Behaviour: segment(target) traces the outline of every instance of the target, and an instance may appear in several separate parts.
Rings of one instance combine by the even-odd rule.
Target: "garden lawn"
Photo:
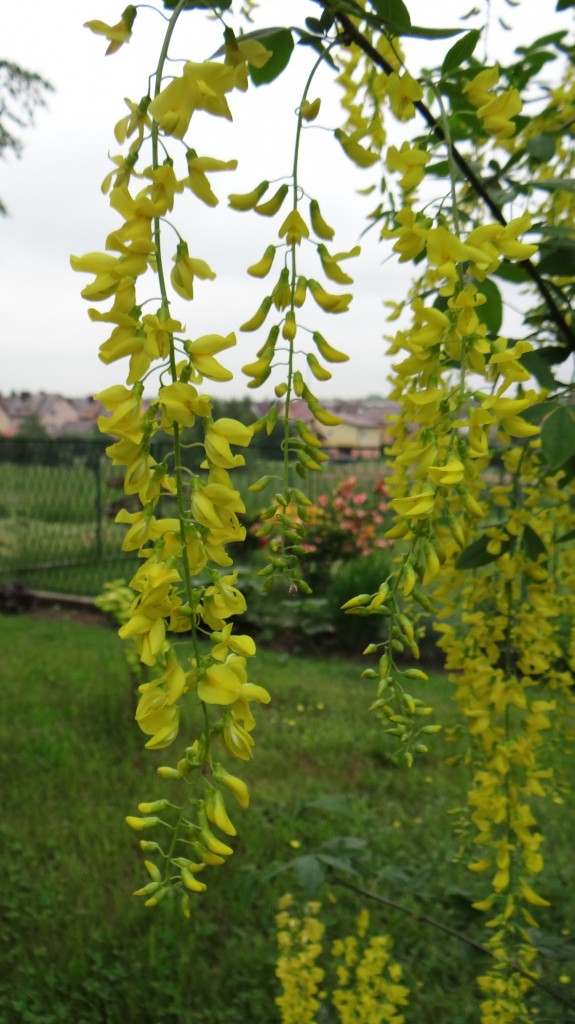
[[[3,712],[0,728],[3,792],[0,838],[2,884],[0,888],[0,1021],[5,1024],[269,1024],[277,1023],[274,913],[278,896],[287,890],[322,899],[329,939],[349,934],[362,900],[336,884],[337,879],[363,886],[482,941],[482,919],[470,906],[482,891],[482,881],[456,859],[459,841],[452,831],[465,790],[465,767],[447,767],[444,759],[455,752],[440,735],[431,738],[431,753],[408,770],[395,768],[389,757],[394,748],[369,709],[374,684],[359,678],[363,663],[261,651],[252,668],[251,681],[267,686],[274,698],[268,707],[258,707],[254,761],[241,767],[253,793],[249,811],[232,810],[239,834],[234,855],[224,867],[207,871],[208,891],[196,900],[190,921],[183,919],[176,904],[149,910],[129,894],[146,880],[137,836],[123,822],[140,801],[164,795],[178,799],[177,788],[157,778],[153,766],[174,761],[170,751],[149,755],[133,718],[133,700],[119,641],[110,627],[22,618],[1,618]],[[472,1024],[480,1017],[474,979],[486,961],[481,953],[411,917],[371,903],[373,928],[393,935],[394,952],[412,992],[406,1022]],[[568,997],[569,985],[556,979],[575,976],[575,945],[568,931],[575,916],[572,869],[575,824],[562,805],[552,813],[545,877],[537,887],[553,904],[536,915],[544,927],[542,971]],[[435,720],[454,725],[449,683],[437,673],[417,690],[436,708]],[[542,1018],[567,1022],[570,1013],[544,996],[538,997]],[[322,886],[320,874],[325,853],[360,873],[332,872]],[[317,1021],[335,1021],[326,1005]],[[559,765],[570,775],[572,765],[564,758]]]

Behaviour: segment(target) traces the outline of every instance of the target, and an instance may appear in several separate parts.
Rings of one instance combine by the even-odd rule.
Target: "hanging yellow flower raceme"
[[[196,111],[230,120],[229,93],[247,86],[246,62],[262,68],[271,54],[256,40],[234,40],[226,30],[225,61],[186,62],[179,77],[164,79],[165,45],[152,94],[137,104],[127,99],[129,114],[116,127],[117,142],[130,144],[128,157],[113,157],[115,169],[104,187],[122,224],[107,236],[105,252],[71,258],[74,269],[96,276],[82,293],[93,302],[113,301],[107,312],[90,309],[90,319],[111,325],[111,336],[101,345],[100,356],[107,365],[128,357],[127,386],[111,386],[99,396],[109,414],[100,418],[100,428],[115,438],[107,450],[114,463],[125,468],[125,493],[139,496],[141,511],[122,510],[116,519],[127,526],[123,549],[136,552],[141,562],[130,583],[135,598],[125,610],[119,636],[132,645],[151,675],[140,685],[136,717],[150,750],[169,748],[178,734],[183,703],[202,709],[195,736],[175,766],[161,766],[159,775],[180,785],[183,801],[178,805],[165,800],[139,804],[140,817],[129,815],[126,822],[135,830],[164,829],[171,835],[164,854],[160,845],[142,839],[142,848],[154,858],[145,862],[151,881],[136,892],[153,907],[175,891],[181,894],[184,913],[189,914],[189,895],[207,889],[199,875],[211,866],[224,864],[233,849],[221,836],[232,838],[237,834],[225,804],[223,790],[231,793],[242,808],[250,802],[247,786],[215,757],[247,759],[252,756],[254,720],[250,704],[270,701],[266,690],[249,682],[246,661],[256,653],[252,637],[234,634],[231,619],[245,610],[246,603],[233,572],[227,545],[244,539],[246,531],[237,517],[246,510],[228,472],[246,461],[232,449],[249,445],[254,429],[227,417],[213,419],[211,398],[198,390],[204,379],[229,381],[233,374],[216,358],[236,343],[235,335],[206,334],[193,340],[184,338],[185,326],[171,313],[171,301],[195,300],[195,281],[215,280],[214,270],[201,258],[190,255],[187,243],[180,237],[168,282],[164,268],[162,220],[185,189],[209,208],[218,205],[208,175],[235,169],[237,163],[186,150],[184,175],[177,171],[177,160],[168,153],[170,138],[184,139]],[[203,425],[203,461],[200,471],[183,473],[182,462],[184,432]],[[111,53],[130,37],[137,9],[128,7],[117,27],[90,22],[91,29],[108,37]],[[166,461],[155,459],[154,437],[160,431],[172,439],[173,451]],[[155,397],[144,400],[144,379],[159,371],[160,381]],[[151,294],[161,296],[156,312],[144,311],[143,293],[151,284]],[[174,514],[168,518],[156,513],[161,499],[174,495]],[[148,167],[136,175],[135,165],[147,145],[152,152]],[[192,646],[187,654],[173,644],[173,634],[186,634]],[[285,187],[260,212],[271,214],[286,195]],[[179,4],[169,21],[166,40],[170,39],[184,5]],[[143,184],[139,191],[132,189],[134,174]],[[200,634],[208,639],[208,648],[199,648]],[[267,182],[256,193],[255,206],[267,187]]]

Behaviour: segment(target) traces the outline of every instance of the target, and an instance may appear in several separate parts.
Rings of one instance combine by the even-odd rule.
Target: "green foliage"
[[[555,471],[563,466],[575,453],[575,419],[569,408],[560,404],[544,422],[541,433],[541,441],[543,453],[550,470]]]
[[[384,634],[383,619],[377,616],[358,617],[346,615],[341,609],[344,603],[357,594],[376,592],[382,581],[388,577],[392,568],[392,557],[389,551],[379,550],[367,555],[360,555],[335,564],[326,586],[327,612],[339,646],[349,652],[361,650],[369,643],[381,640]]]
[[[40,439],[47,440],[50,436],[40,419],[37,413],[33,412],[23,418],[17,433],[18,438]]]
[[[304,570],[306,579],[316,592],[323,593],[330,578],[338,574],[342,566],[347,560],[356,556],[368,557],[390,544],[382,538],[386,528],[386,516],[388,512],[387,489],[383,479],[363,480],[353,474],[327,488],[327,479],[323,484],[322,493],[317,496],[314,504],[305,509],[305,517],[301,522],[301,544],[305,552]],[[280,540],[273,535],[261,534],[263,543],[274,553]],[[251,528],[260,536],[261,523]]]
[[[220,11],[230,10],[232,4],[232,0],[217,0],[217,4],[211,0],[186,0],[183,10],[202,9],[211,11],[215,8]],[[178,3],[178,0],[162,0],[164,7],[170,10],[174,10]]]
[[[479,41],[481,34],[479,30],[471,30],[455,43],[448,51],[442,63],[442,73],[446,74],[460,66],[463,61],[470,59]]]
[[[252,65],[248,66],[251,80],[256,86],[270,83],[283,71],[289,62],[294,48],[293,36],[287,28],[267,28],[246,34],[242,38],[251,38],[261,43],[265,48],[271,52],[271,56],[261,68],[257,68]]]
[[[402,0],[369,0],[371,5],[392,33],[399,35],[409,32],[411,26],[411,18],[408,9]]]
[[[18,131],[33,124],[36,108],[46,106],[45,93],[51,91],[53,87],[38,73],[27,71],[15,63],[5,60],[0,60],[0,158],[4,158],[10,153],[19,158],[22,151],[22,143],[18,135],[14,134],[14,128]],[[8,212],[0,200],[0,215]]]

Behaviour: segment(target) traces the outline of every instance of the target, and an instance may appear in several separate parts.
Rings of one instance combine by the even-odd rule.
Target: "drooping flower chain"
[[[90,319],[114,325],[99,353],[106,364],[129,358],[127,384],[112,386],[98,396],[110,415],[100,418],[100,428],[118,439],[106,450],[115,464],[125,468],[125,493],[139,498],[140,511],[121,510],[116,520],[128,526],[122,550],[137,552],[141,563],[130,584],[136,595],[119,636],[133,642],[151,678],[141,685],[136,717],[151,749],[164,749],[177,739],[182,705],[195,708],[197,735],[175,765],[158,768],[161,777],[178,781],[184,794],[179,805],[165,799],[139,804],[140,815],[127,818],[132,829],[160,831],[159,841],[141,840],[150,881],[138,891],[153,906],[174,890],[182,893],[184,913],[188,913],[188,893],[203,892],[205,867],[224,863],[233,850],[228,840],[237,834],[223,796],[230,793],[244,809],[250,800],[246,783],[226,768],[225,758],[248,760],[252,757],[254,720],[251,703],[269,701],[267,690],[248,681],[247,662],[256,653],[252,637],[235,633],[229,619],[247,608],[226,546],[246,536],[238,517],[245,509],[229,473],[246,461],[231,446],[247,446],[254,430],[230,418],[213,419],[211,398],[199,390],[205,378],[225,382],[232,375],[215,357],[235,343],[235,335],[209,334],[190,341],[181,322],[172,315],[164,258],[163,219],[172,211],[177,195],[188,190],[209,207],[218,204],[208,175],[234,169],[237,161],[199,155],[187,142],[191,118],[198,110],[231,120],[228,96],[235,90],[248,88],[247,62],[262,65],[269,55],[259,42],[238,40],[227,27],[223,61],[185,62],[181,75],[163,78],[170,39],[186,2],[181,0],[169,20],[152,93],[137,103],[127,100],[129,114],[116,125],[116,140],[128,144],[127,154],[113,157],[115,167],[103,183],[113,209],[122,217],[122,226],[107,237],[106,252],[71,258],[74,269],[96,274],[81,294],[92,303],[114,299],[107,313],[91,307]],[[169,283],[180,299],[193,300],[197,281],[215,279],[215,273],[201,257],[190,254],[188,244],[180,235]],[[88,23],[91,29],[108,37],[111,53],[130,38],[137,10],[129,7],[118,26]],[[200,473],[185,466],[183,432],[200,420],[204,428]],[[159,464],[154,457],[153,439],[160,430],[174,440],[171,455]],[[144,313],[143,289],[161,295],[155,312]],[[157,396],[145,401],[143,388],[159,375]],[[179,140],[181,148],[173,159],[168,148]]]

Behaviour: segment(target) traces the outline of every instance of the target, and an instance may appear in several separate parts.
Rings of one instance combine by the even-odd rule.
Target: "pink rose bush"
[[[389,547],[392,542],[384,538],[384,533],[387,528],[388,494],[385,482],[381,479],[369,482],[351,475],[338,484],[331,493],[322,493],[307,510],[304,540],[300,547],[306,552],[302,559],[306,578],[315,586],[327,581],[331,569],[334,563],[360,556],[368,557],[379,549]],[[273,537],[261,536],[263,544],[269,544],[272,549],[280,541]],[[260,535],[257,523],[254,532]]]

